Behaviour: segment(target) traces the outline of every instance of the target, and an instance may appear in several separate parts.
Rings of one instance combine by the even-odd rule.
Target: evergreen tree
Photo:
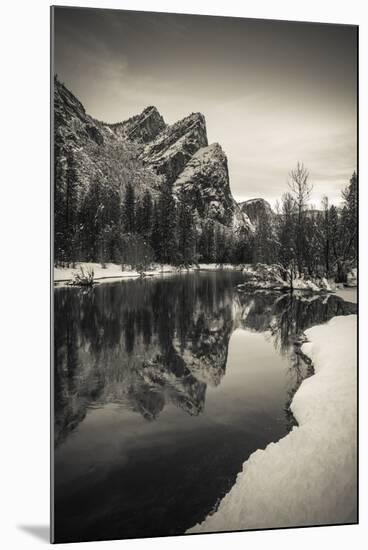
[[[270,264],[274,262],[276,258],[275,236],[274,235],[271,220],[267,212],[261,211],[259,215],[255,233],[253,239],[253,263],[265,263]]]
[[[357,236],[358,224],[358,180],[356,172],[354,172],[347,187],[343,190],[342,195],[344,203],[342,215],[342,220],[344,228],[345,243],[345,258],[351,260],[353,264],[357,260],[358,248]]]
[[[322,200],[322,210],[321,214],[317,218],[316,222],[317,228],[317,234],[319,238],[319,245],[318,250],[314,252],[320,258],[320,262],[323,263],[326,276],[329,277],[330,273],[331,248],[330,225],[330,211],[328,197],[324,196]]]
[[[207,261],[207,255],[208,245],[207,232],[206,225],[202,224],[200,232],[198,239],[198,247],[199,259],[202,261]]]
[[[93,179],[81,203],[80,212],[80,221],[83,229],[82,236],[82,251],[83,259],[87,261],[99,261],[99,257],[101,254],[101,238],[103,227],[103,220],[102,215],[103,211],[102,194],[102,185],[101,181],[97,179]]]
[[[277,232],[278,250],[278,258],[280,263],[289,273],[290,283],[294,279],[296,268],[296,260],[297,258],[295,248],[295,205],[293,197],[290,193],[286,193],[282,196],[281,203],[280,212],[278,216]]]
[[[216,262],[222,264],[228,261],[229,257],[228,256],[229,251],[227,248],[227,240],[225,232],[223,228],[218,225],[215,230],[216,254]]]
[[[177,246],[176,239],[176,206],[173,191],[172,184],[165,182],[162,187],[158,205],[159,227],[159,236],[160,240],[159,245],[159,260],[162,263],[175,263]]]
[[[133,185],[129,182],[126,187],[124,199],[123,204],[123,225],[125,233],[134,233],[135,229],[135,210],[136,208],[135,193]]]
[[[313,277],[317,275],[321,276],[325,274],[322,273],[323,257],[322,251],[320,245],[318,222],[318,216],[312,212],[308,216],[306,215],[304,222],[304,242],[305,244],[303,254],[303,268],[306,275]]]
[[[143,196],[140,213],[141,220],[140,221],[141,233],[145,238],[149,238],[151,232],[153,217],[153,204],[151,194],[147,189]]]
[[[347,273],[351,267],[356,265],[358,252],[357,233],[358,214],[357,210],[358,198],[357,196],[358,190],[357,174],[354,172],[349,184],[342,193],[343,201],[343,205],[340,214],[336,207],[332,205],[329,211],[330,232],[330,236],[333,260],[333,266],[337,273],[337,280],[342,282],[346,280]]]
[[[144,230],[143,227],[143,200],[138,198],[136,201],[135,216],[135,230],[139,235],[143,235]]]
[[[177,231],[178,237],[178,252],[180,260],[186,267],[195,261],[195,249],[196,239],[194,223],[192,211],[189,205],[185,201],[179,206],[178,225]]]
[[[54,163],[54,249],[55,261],[58,265],[59,261],[62,263],[66,261],[66,215],[65,211],[66,183],[66,163],[64,147],[61,137],[57,134],[55,134]]]
[[[254,235],[248,231],[242,229],[236,237],[237,238],[233,237],[233,243],[231,259],[232,262],[240,264],[249,263],[253,261],[254,257]]]
[[[331,250],[333,261],[333,266],[337,273],[337,280],[340,282],[345,280],[345,274],[343,258],[343,243],[342,226],[340,217],[337,209],[335,205],[331,205],[329,211],[330,233]]]
[[[207,255],[206,260],[211,263],[216,261],[216,246],[215,233],[214,226],[212,221],[210,221],[207,226]]]
[[[78,257],[79,240],[78,239],[78,203],[79,185],[78,176],[74,154],[71,150],[67,153],[66,186],[65,211],[65,251],[66,261],[70,262],[74,265]]]
[[[160,221],[159,208],[157,203],[155,202],[153,206],[152,221],[152,227],[150,237],[150,244],[154,252],[154,256],[156,261],[161,261],[160,254]]]

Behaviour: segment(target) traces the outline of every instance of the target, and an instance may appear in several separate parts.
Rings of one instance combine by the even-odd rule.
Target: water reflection
[[[55,445],[59,445],[84,418],[88,407],[92,403],[122,402],[141,414],[146,420],[156,420],[168,401],[192,415],[197,415],[204,410],[207,385],[217,386],[225,375],[229,341],[232,332],[239,327],[268,334],[279,352],[289,354],[294,368],[297,386],[305,376],[301,371],[301,355],[295,353],[294,342],[307,328],[327,321],[335,316],[356,313],[356,305],[345,301],[334,295],[325,296],[288,294],[266,292],[238,293],[234,288],[239,274],[223,273],[221,277],[213,275],[188,275],[151,281],[128,281],[98,286],[88,292],[82,290],[61,288],[55,291]]]
[[[262,332],[270,331],[277,349],[282,353],[289,351],[290,347],[303,332],[314,325],[325,323],[335,316],[354,314],[358,311],[355,303],[346,302],[341,298],[333,294],[319,295],[299,292],[289,293],[283,293],[258,291],[254,293],[239,293],[239,300],[241,307],[241,318],[240,323],[246,328]]]
[[[204,518],[231,487],[244,462],[253,451],[281,438],[290,430],[293,420],[287,409],[293,394],[310,369],[293,343],[305,329],[339,315],[356,313],[356,306],[335,296],[292,295],[266,292],[238,293],[235,286],[243,280],[239,272],[189,274],[149,280],[127,281],[99,285],[87,292],[76,288],[60,288],[55,291],[55,500],[56,536],[58,542],[151,536],[181,533]]]

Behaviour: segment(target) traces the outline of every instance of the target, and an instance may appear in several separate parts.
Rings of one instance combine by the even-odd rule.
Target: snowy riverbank
[[[82,264],[77,264],[75,268],[70,267],[66,268],[58,267],[54,268],[54,282],[57,283],[67,282],[72,280],[75,273],[79,271],[79,266],[81,265],[85,269],[94,269],[94,280],[109,279],[137,278],[141,275],[137,271],[126,269],[122,270],[122,266],[118,264],[108,263],[104,269],[99,263],[83,262]],[[235,266],[231,264],[223,264],[221,267],[216,264],[199,264],[198,268],[195,267],[181,270],[182,272],[201,270],[206,271],[210,270],[212,271],[221,269],[228,270],[240,270],[239,266]],[[174,266],[170,265],[160,265],[156,264],[152,269],[148,269],[144,274],[150,276],[171,273],[176,273],[180,270]]]
[[[309,342],[303,345],[302,351],[312,359],[316,373],[303,382],[293,399],[291,409],[299,424],[287,436],[276,443],[269,444],[265,450],[258,450],[245,462],[233,488],[222,500],[217,511],[202,523],[190,529],[189,533],[327,524],[349,523],[357,521],[357,356],[357,316],[352,315],[345,317],[335,317],[327,324],[314,327],[305,332]]]
[[[304,274],[297,277],[288,270],[279,264],[259,264],[246,266],[243,271],[246,277],[245,282],[237,286],[239,291],[262,290],[282,291],[283,292],[292,290],[297,291],[303,291],[316,293],[336,292],[336,285],[333,279],[328,280],[324,277],[305,277]]]

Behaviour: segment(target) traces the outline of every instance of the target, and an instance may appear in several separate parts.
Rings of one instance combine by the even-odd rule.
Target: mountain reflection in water
[[[265,292],[238,293],[235,285],[243,281],[241,273],[222,272],[178,275],[150,280],[133,280],[99,285],[88,291],[75,288],[55,289],[55,520],[57,541],[149,536],[179,533],[202,519],[228,490],[250,453],[285,435],[291,426],[285,404],[309,370],[294,350],[293,341],[307,328],[327,321],[337,315],[356,313],[356,306],[336,296],[295,295]],[[237,365],[251,360],[251,339],[247,349],[242,350],[243,342],[235,337],[239,330],[249,333],[264,333],[263,340],[256,341],[257,349],[272,341],[274,358],[264,368],[277,361],[287,363],[290,378],[278,401],[284,400],[283,407],[269,396],[270,409],[250,394],[251,378],[244,401],[248,399],[253,412],[242,421],[242,395],[231,410],[231,396],[217,391],[231,374],[228,359],[230,337],[238,346]],[[90,452],[87,462],[89,470],[78,470],[77,463],[82,461],[81,453],[90,445],[92,456],[101,433],[108,438],[103,457],[93,462]],[[155,456],[175,431],[177,439],[170,449],[170,458],[155,460]],[[111,445],[116,444],[125,425],[127,430],[121,441],[123,449],[107,451]],[[206,411],[206,395],[213,390],[213,403]],[[138,425],[137,413],[148,425]],[[177,416],[176,410],[182,411],[188,420]],[[190,417],[203,417],[201,422],[190,421]],[[134,456],[134,468],[125,456]],[[208,488],[200,487],[198,480],[206,481]],[[179,490],[179,478],[182,496],[171,494]],[[231,414],[233,419],[226,424],[225,416]],[[245,443],[239,439],[246,428]],[[147,464],[156,470],[147,473]],[[126,459],[118,460],[122,450]],[[216,433],[221,443],[216,445]],[[138,449],[146,445],[145,453]],[[92,479],[87,474],[94,471]]]

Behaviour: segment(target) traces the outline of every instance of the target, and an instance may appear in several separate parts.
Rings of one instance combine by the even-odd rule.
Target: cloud
[[[229,19],[121,12],[68,9],[58,9],[55,43],[56,70],[69,88],[77,95],[92,116],[110,122],[124,120],[141,111],[148,105],[155,105],[169,124],[195,111],[201,111],[206,117],[209,141],[220,142],[228,157],[232,191],[239,200],[259,195],[273,202],[286,190],[288,173],[300,159],[308,167],[314,187],[312,202],[319,203],[322,194],[328,194],[333,201],[339,201],[341,189],[348,181],[356,165],[356,34],[353,28]]]

